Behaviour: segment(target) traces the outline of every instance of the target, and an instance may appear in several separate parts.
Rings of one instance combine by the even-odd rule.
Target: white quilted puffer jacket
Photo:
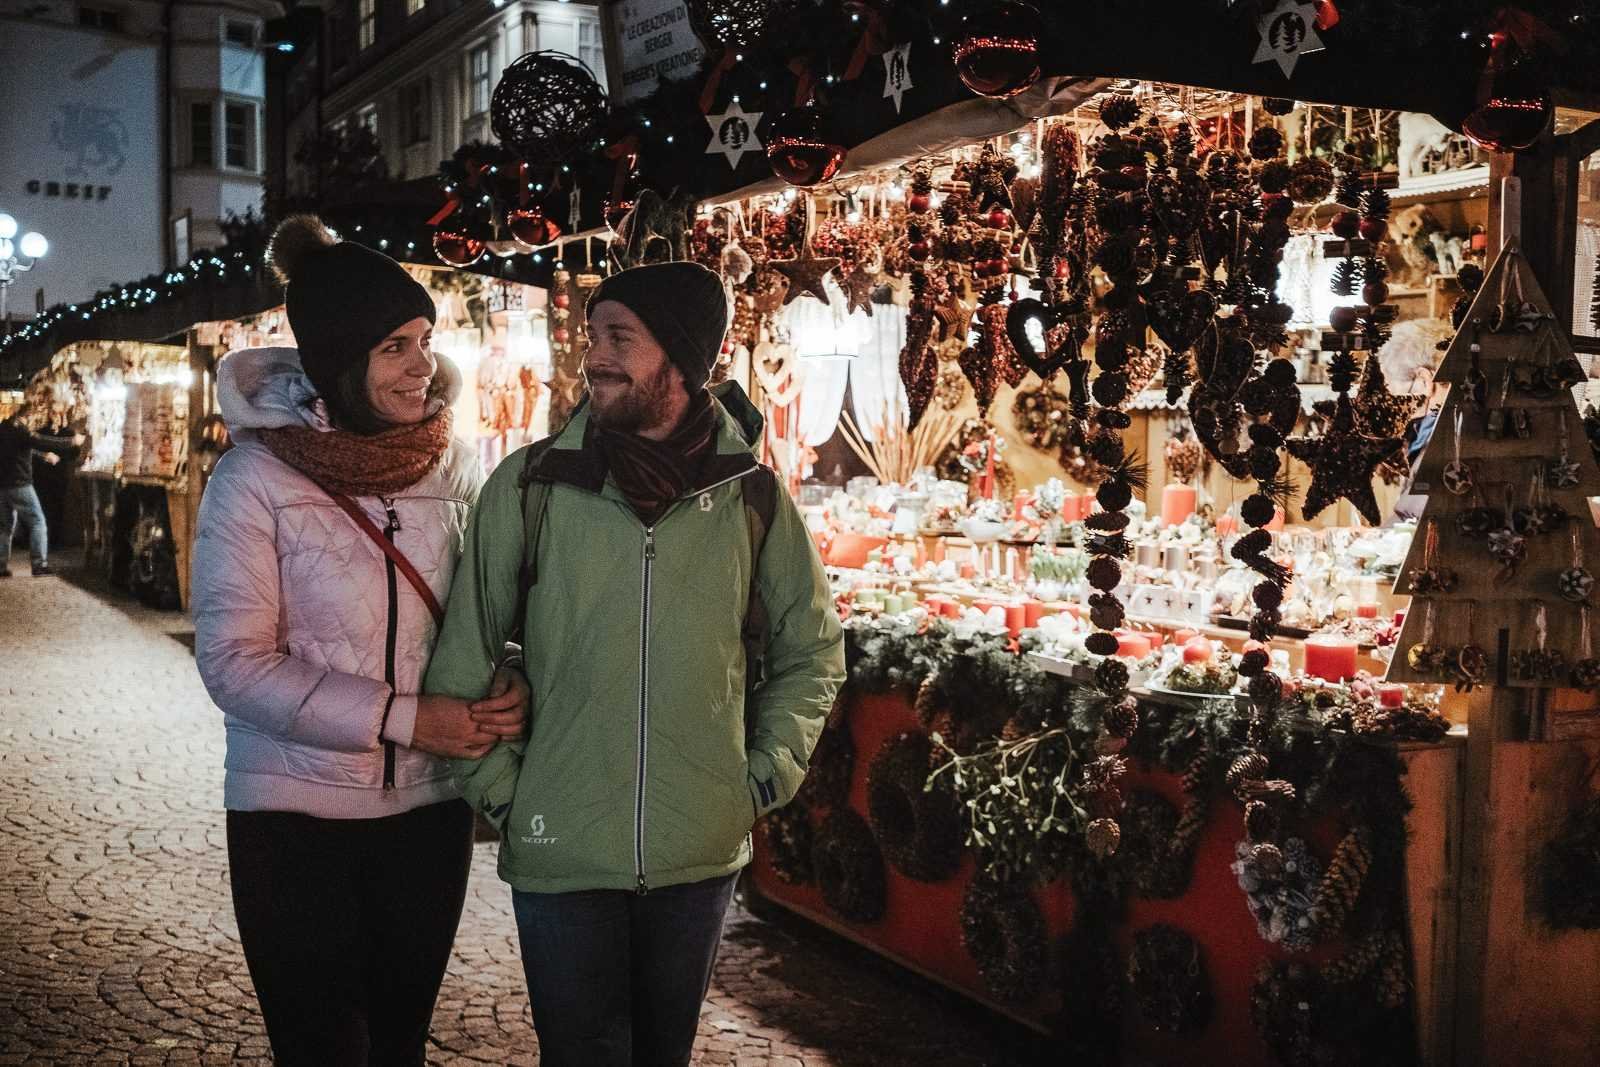
[[[236,446],[220,459],[207,485],[198,518],[191,587],[198,667],[209,694],[226,716],[225,808],[290,811],[330,818],[370,818],[393,814],[457,796],[444,761],[410,747],[418,694],[437,631],[426,604],[378,547],[316,484],[272,454],[253,431],[292,424],[329,428],[293,348],[267,348],[232,352],[217,367],[221,412]],[[391,500],[356,498],[379,530],[397,518],[395,542],[444,604],[483,474],[472,450],[458,439],[435,470]],[[459,392],[459,376],[442,360],[441,371],[453,385],[442,402]],[[391,761],[392,787],[385,788],[386,758]]]

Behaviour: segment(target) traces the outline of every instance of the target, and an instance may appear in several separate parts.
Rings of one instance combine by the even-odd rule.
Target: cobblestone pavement
[[[221,794],[222,727],[195,673],[184,620],[93,589],[80,576],[34,579],[20,575],[0,582],[0,1064],[175,1064],[270,1063],[269,1050],[241,953],[229,899]],[[700,1027],[695,1063],[749,1065],[982,1064],[1040,1062],[1008,1025],[856,948],[792,919],[770,923],[735,909]],[[433,1022],[430,1063],[536,1064],[538,1059],[506,888],[493,874],[493,845],[478,845],[466,913]]]

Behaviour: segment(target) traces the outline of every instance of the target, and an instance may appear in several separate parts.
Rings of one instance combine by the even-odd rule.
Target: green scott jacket
[[[793,501],[781,491],[758,561],[754,561],[740,482],[759,468],[749,446],[760,435],[760,417],[736,389],[718,405],[722,424],[702,481],[648,530],[608,477],[583,408],[538,460],[537,473],[552,482],[535,552],[537,580],[528,597],[523,659],[533,698],[527,741],[500,743],[481,760],[454,762],[465,799],[502,827],[499,875],[517,890],[540,892],[661,887],[729,874],[749,862],[749,831],[755,818],[792,799],[845,671],[842,632],[816,548]],[[472,699],[483,696],[514,622],[524,550],[520,450],[501,463],[481,490],[425,682],[425,691]],[[740,638],[753,574],[770,622],[763,683],[745,707],[745,650]]]

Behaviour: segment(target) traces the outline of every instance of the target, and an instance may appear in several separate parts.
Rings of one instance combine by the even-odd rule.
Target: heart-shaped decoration
[[[1066,316],[1064,310],[1031,297],[1013,301],[1006,315],[1006,333],[1019,359],[1043,381],[1048,382],[1073,356],[1072,346],[1064,344],[1050,350],[1048,339],[1051,330],[1062,322]],[[1044,340],[1045,351],[1041,353],[1034,343],[1028,326],[1033,323],[1038,323],[1038,336]]]
[[[1175,352],[1185,352],[1195,345],[1215,317],[1217,305],[1215,296],[1204,290],[1189,291],[1166,289],[1147,294],[1149,324],[1158,337]]]

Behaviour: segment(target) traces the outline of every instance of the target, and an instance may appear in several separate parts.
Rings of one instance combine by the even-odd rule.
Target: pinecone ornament
[[[1323,931],[1332,932],[1341,928],[1358,901],[1372,861],[1372,855],[1363,832],[1358,829],[1350,832],[1342,839],[1314,895],[1311,910],[1311,917]]]
[[[1130,738],[1137,728],[1139,721],[1137,702],[1131,697],[1110,705],[1103,718],[1103,725],[1107,733],[1119,738]]]
[[[1230,765],[1225,779],[1230,789],[1238,790],[1246,781],[1263,779],[1269,769],[1269,762],[1265,756],[1259,753],[1252,752],[1239,757]]]
[[[1121,835],[1120,827],[1114,818],[1097,818],[1089,823],[1086,829],[1086,844],[1093,854],[1100,859],[1106,859],[1115,853],[1120,845]]]
[[[929,727],[943,706],[943,698],[935,676],[930,674],[920,683],[915,696],[914,709],[919,722],[925,727]]]

